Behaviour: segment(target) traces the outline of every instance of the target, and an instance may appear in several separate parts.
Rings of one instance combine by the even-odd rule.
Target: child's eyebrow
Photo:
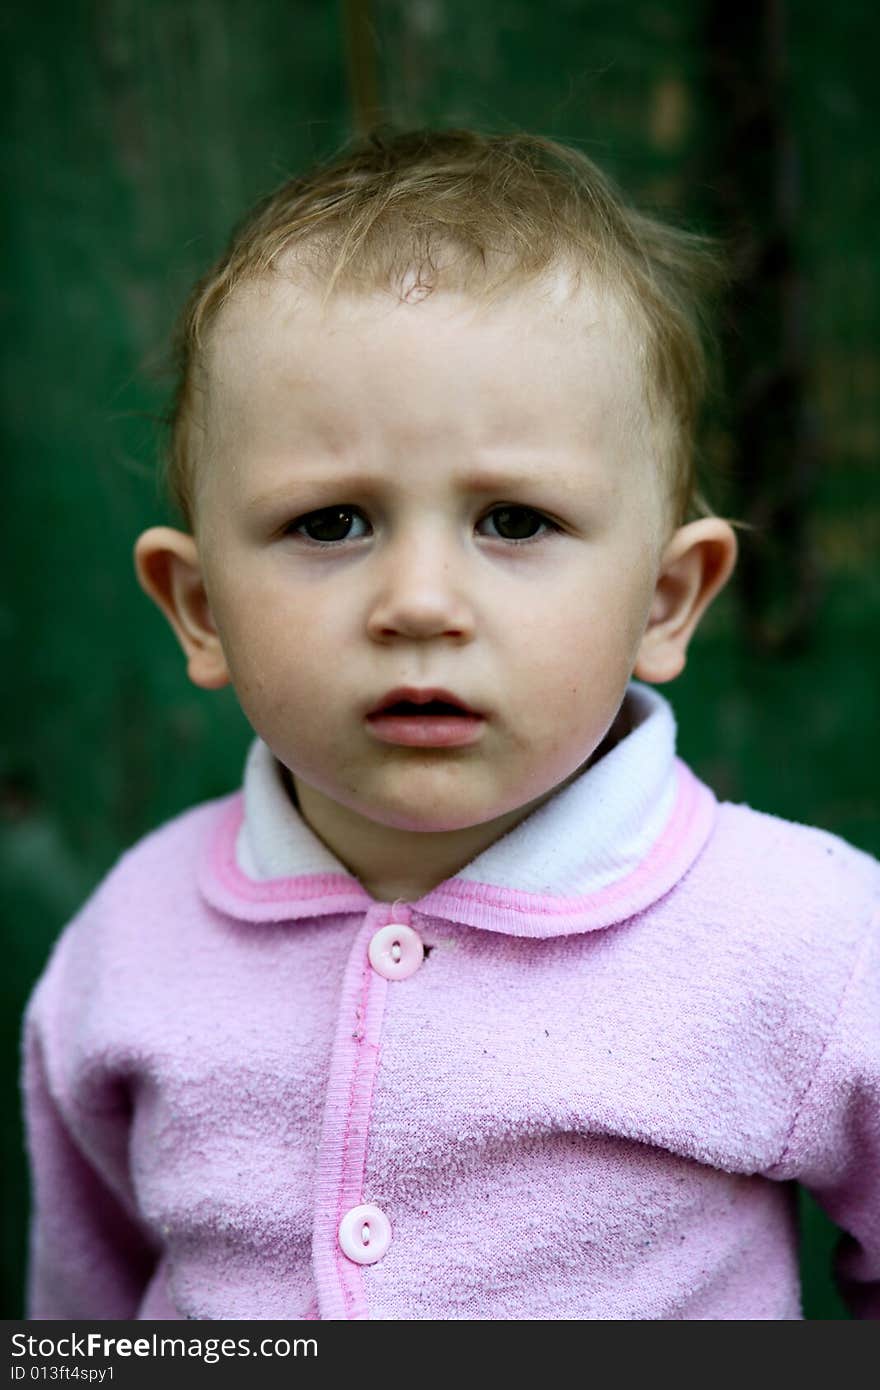
[[[367,495],[376,495],[386,487],[386,480],[361,472],[349,472],[337,474],[327,471],[316,473],[298,472],[282,485],[247,501],[247,511],[269,508],[292,498],[299,491],[314,487],[332,487],[338,490],[355,490]],[[571,480],[562,473],[537,466],[525,472],[483,470],[454,476],[452,482],[460,492],[483,493],[494,493],[525,488],[571,486]]]

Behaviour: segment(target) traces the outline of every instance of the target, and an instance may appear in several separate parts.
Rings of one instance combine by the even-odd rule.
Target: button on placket
[[[402,923],[389,923],[374,934],[369,943],[368,958],[373,969],[384,978],[394,981],[406,979],[418,970],[424,959],[424,948],[419,934],[411,927]]]
[[[339,1245],[346,1257],[359,1264],[370,1264],[378,1262],[387,1251],[391,1238],[390,1222],[384,1212],[373,1204],[362,1204],[350,1210],[341,1220],[338,1230]]]

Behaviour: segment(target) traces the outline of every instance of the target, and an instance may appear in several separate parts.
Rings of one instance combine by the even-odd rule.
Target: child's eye
[[[307,544],[328,548],[346,540],[363,538],[349,535],[350,517],[363,518],[356,506],[336,505],[308,513],[285,527],[285,534],[307,533],[300,536]],[[558,525],[533,508],[512,504],[496,506],[482,520],[498,517],[497,527],[501,539],[514,544],[527,544],[542,538],[542,534],[536,534],[535,525],[546,527],[550,531],[560,531]]]
[[[498,516],[501,520],[498,528],[503,532],[512,532],[513,534],[502,534],[502,538],[510,541],[515,544],[525,544],[543,537],[535,534],[534,526],[544,527],[551,531],[559,531],[559,527],[542,513],[526,506],[512,504],[495,507],[483,520]],[[525,527],[529,534],[522,534]]]
[[[342,505],[329,507],[309,513],[288,525],[285,529],[285,534],[296,534],[307,527],[318,534],[301,536],[307,543],[328,547],[334,543],[351,538],[346,533],[349,523],[346,519],[358,513],[356,508]]]

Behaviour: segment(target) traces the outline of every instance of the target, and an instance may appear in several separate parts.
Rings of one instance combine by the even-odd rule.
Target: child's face
[[[664,495],[650,443],[635,350],[619,312],[586,292],[570,303],[529,290],[487,310],[448,292],[402,305],[390,297],[336,299],[322,314],[316,297],[281,280],[241,290],[226,306],[212,335],[197,538],[206,591],[228,674],[249,722],[300,784],[374,822],[407,830],[450,830],[485,823],[545,798],[588,760],[610,727],[639,656],[665,540]],[[384,694],[399,685],[443,687],[486,715],[480,738],[469,747],[420,748],[379,742],[364,718]],[[321,546],[293,523],[331,506],[352,508],[352,515],[314,529]],[[501,506],[531,509],[513,517],[497,514]]]

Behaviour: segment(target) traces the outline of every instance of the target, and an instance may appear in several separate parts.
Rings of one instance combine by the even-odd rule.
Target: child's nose
[[[447,634],[465,637],[472,635],[474,628],[474,606],[466,590],[465,568],[459,551],[457,558],[452,544],[434,535],[430,541],[414,540],[409,546],[399,545],[386,556],[387,563],[377,568],[375,579],[376,588],[371,601],[368,628],[371,636],[381,638],[397,633],[420,637]]]

